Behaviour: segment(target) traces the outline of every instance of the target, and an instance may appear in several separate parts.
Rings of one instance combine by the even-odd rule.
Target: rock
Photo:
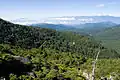
[[[23,63],[29,63],[31,61],[27,58],[22,57],[18,56],[12,56],[17,60],[19,60]]]

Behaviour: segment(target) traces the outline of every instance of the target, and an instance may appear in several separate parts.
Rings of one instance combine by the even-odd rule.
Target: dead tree
[[[93,65],[92,74],[92,80],[95,80],[95,73],[96,63],[98,59],[99,53],[100,55],[100,50],[99,50],[96,57],[95,61],[93,61]]]

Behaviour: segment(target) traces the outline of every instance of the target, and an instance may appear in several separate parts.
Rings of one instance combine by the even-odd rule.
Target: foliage
[[[109,78],[110,76],[110,74],[113,78],[113,80],[119,80],[120,78],[120,66],[119,68],[120,64],[120,59],[99,59],[97,62],[96,66],[95,75],[96,80],[100,80],[101,77],[105,77]],[[81,68],[84,72],[84,70],[88,70],[86,71],[91,74],[92,70],[92,66],[89,66],[93,64],[92,63],[93,59],[91,59],[87,60],[87,62],[85,64],[81,65]]]
[[[0,19],[0,77],[4,77],[8,80],[41,80],[86,80],[85,76],[83,74],[83,70],[86,69],[90,71],[91,73],[91,59],[94,59],[99,48],[101,51],[99,58],[101,58],[98,64],[97,65],[99,66],[97,70],[98,72],[95,77],[99,78],[101,74],[101,73],[105,76],[115,71],[117,75],[120,71],[118,70],[119,68],[119,58],[118,61],[116,59],[120,57],[120,55],[114,50],[108,49],[103,46],[98,42],[96,42],[93,38],[80,35],[75,33],[69,32],[60,32],[53,30],[35,27],[26,26],[14,24],[11,23]],[[106,68],[108,66],[104,66],[102,65],[106,65],[107,62],[109,66],[111,66],[110,62],[118,67],[114,68],[113,66],[109,68],[102,72],[100,71],[102,68]],[[109,70],[113,68],[113,70]]]

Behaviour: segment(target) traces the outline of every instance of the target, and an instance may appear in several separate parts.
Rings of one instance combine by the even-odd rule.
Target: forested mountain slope
[[[0,77],[3,77],[9,80],[9,79],[14,80],[18,79],[21,80],[27,80],[25,79],[32,80],[40,80],[38,79],[47,80],[59,80],[63,79],[70,80],[84,80],[86,79],[84,75],[83,76],[81,68],[87,61],[88,63],[89,58],[95,58],[96,54],[100,48],[100,53],[99,58],[105,59],[108,58],[115,59],[120,57],[120,56],[115,50],[111,50],[104,47],[100,45],[100,43],[95,41],[93,38],[87,37],[70,32],[59,32],[54,30],[41,28],[37,27],[23,26],[24,25],[13,24],[4,20],[0,19]]]
[[[18,45],[25,48],[30,48],[40,46],[44,40],[49,40],[47,39],[52,38],[53,34],[55,37],[55,30],[46,29],[42,28],[37,28],[37,27],[35,28],[27,26],[19,25],[10,23],[10,22],[5,21],[1,19],[0,20],[0,43],[8,43],[14,45]]]
[[[40,47],[44,42],[44,47],[49,48],[55,49],[63,52],[73,52],[77,53],[76,52],[85,56],[93,57],[95,53],[96,49],[98,49],[100,47],[102,48],[103,52],[110,52],[108,53],[104,53],[100,55],[103,57],[118,57],[117,53],[113,50],[109,50],[103,47],[97,42],[93,39],[88,37],[82,36],[75,33],[67,32],[58,32],[54,30],[47,29],[36,27],[35,28],[33,27],[26,26],[14,24],[8,22],[1,19],[0,22],[0,43],[3,43],[12,45],[19,46],[23,48],[35,48]],[[114,56],[113,54],[114,52]],[[107,56],[104,56],[105,55]]]

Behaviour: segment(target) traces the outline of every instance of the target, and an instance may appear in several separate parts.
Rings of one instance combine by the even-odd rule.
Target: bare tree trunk
[[[92,80],[95,80],[95,73],[96,63],[98,59],[99,53],[100,55],[100,50],[99,50],[96,57],[95,62],[94,60],[93,65],[92,76]]]
[[[43,41],[45,42],[39,47],[41,48],[47,41]]]

